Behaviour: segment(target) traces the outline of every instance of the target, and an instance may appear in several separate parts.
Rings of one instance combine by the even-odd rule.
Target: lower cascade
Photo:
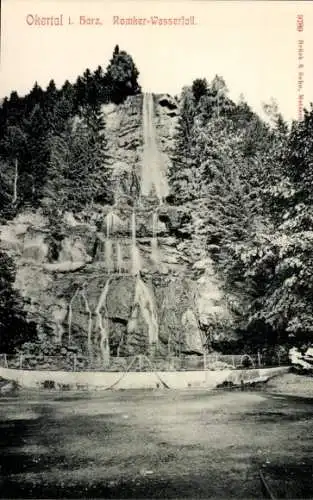
[[[118,274],[121,274],[123,271],[123,263],[122,248],[120,242],[117,242],[116,246],[117,264],[117,270]]]
[[[88,338],[87,339],[88,351],[89,355],[91,354],[92,346],[92,312],[89,305],[85,290],[82,291],[82,295],[85,305],[85,310],[88,315],[88,329],[87,334]]]
[[[109,333],[108,313],[107,310],[106,302],[109,290],[109,286],[111,281],[110,277],[106,282],[103,290],[100,296],[99,301],[95,310],[95,313],[97,317],[98,323],[97,325],[99,329],[100,333],[100,350],[104,363],[108,363],[110,359]]]
[[[158,324],[155,305],[154,300],[152,293],[148,287],[138,276],[136,283],[134,304],[139,306],[142,316],[146,323],[148,330],[149,346],[158,344]]]
[[[165,269],[158,239],[160,205],[168,191],[164,169],[158,149],[153,116],[154,108],[152,95],[145,93],[143,105],[143,129],[144,145],[141,182],[138,194],[132,201],[132,209],[121,209],[120,203],[115,203],[104,217],[104,231],[97,233],[104,252],[104,273],[106,277],[105,285],[99,296],[96,289],[102,283],[101,278],[97,285],[90,283],[77,289],[69,303],[68,318],[69,342],[72,342],[73,307],[79,295],[85,316],[84,322],[87,326],[87,349],[89,358],[101,360],[102,365],[108,365],[111,351],[118,354],[125,352],[136,354],[136,345],[143,352],[143,341],[139,336],[145,336],[147,349],[158,346],[165,353],[180,352],[183,345],[188,345],[190,352],[202,352],[203,348],[196,317],[193,311],[192,302],[183,290],[185,283],[178,281],[177,286],[171,277],[172,286],[165,285],[158,291],[156,287],[162,285],[162,279],[155,284],[149,270],[152,261],[154,265],[153,272],[158,274]],[[142,243],[137,233],[141,236],[144,223],[149,235]],[[121,327],[120,314],[128,326]],[[147,206],[146,201],[150,204],[152,199],[155,207]],[[157,297],[161,290],[161,302]],[[171,291],[176,291],[170,299]],[[151,241],[147,247],[147,238]],[[129,311],[125,317],[125,308]],[[168,304],[166,307],[164,315],[164,304]],[[139,240],[142,251],[139,250]]]
[[[157,237],[158,219],[158,215],[156,211],[154,213],[153,211],[152,230],[151,250],[151,254],[152,260],[156,263],[160,262],[159,261],[158,242]]]
[[[131,224],[132,238],[132,244],[131,248],[132,254],[132,265],[131,272],[133,275],[137,275],[141,269],[141,262],[140,253],[136,243],[136,215],[134,211],[132,214]]]
[[[123,165],[119,199],[115,197],[114,204],[100,204],[91,215],[83,213],[68,218],[67,223],[69,228],[60,244],[63,254],[58,253],[61,264],[65,254],[70,256],[74,268],[79,258],[83,267],[65,272],[60,267],[48,276],[45,293],[49,295],[46,303],[50,307],[56,291],[63,300],[55,330],[61,333],[57,340],[61,349],[66,348],[75,359],[77,369],[89,367],[96,369],[110,368],[115,363],[123,363],[120,358],[141,354],[149,354],[156,358],[181,356],[180,354],[198,354],[204,352],[198,322],[198,309],[194,302],[194,284],[189,276],[192,272],[189,262],[182,257],[177,243],[181,243],[167,220],[171,206],[165,202],[168,190],[162,155],[158,149],[154,103],[152,94],[144,94],[143,99],[143,150],[141,159],[136,151],[136,164],[134,159]],[[136,187],[136,196],[126,196],[130,175],[139,180],[141,170],[141,178]],[[32,275],[33,270],[29,268],[29,275],[24,275],[24,267],[20,274],[23,289],[31,286],[30,281],[35,279]],[[42,241],[47,237],[40,235]]]

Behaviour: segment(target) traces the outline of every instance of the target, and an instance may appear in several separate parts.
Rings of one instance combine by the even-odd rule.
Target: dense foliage
[[[36,338],[36,325],[26,321],[26,316],[23,308],[24,304],[22,299],[14,289],[13,285],[15,277],[15,271],[13,262],[11,258],[3,252],[0,252],[0,264],[1,268],[0,283],[0,353],[5,352],[9,353],[14,351],[14,348],[22,343]]]
[[[200,235],[224,284],[225,293],[234,297],[235,329],[239,332],[244,346],[254,351],[257,347],[313,341],[313,207],[312,203],[313,161],[313,109],[306,111],[303,122],[294,122],[289,130],[274,102],[264,107],[270,120],[262,121],[243,100],[236,104],[228,97],[227,88],[223,79],[217,76],[210,84],[205,80],[195,80],[191,87],[183,89],[180,105],[181,109],[170,176],[174,204],[188,204],[193,208],[194,220],[192,233]]]
[[[101,105],[110,102],[121,103],[126,97],[141,92],[137,80],[139,74],[131,56],[116,46],[111,60],[105,73],[100,65],[93,73],[88,69],[72,84],[68,81],[58,90],[52,79],[45,91],[36,82],[30,93],[21,98],[14,90],[9,98],[5,98],[0,109],[0,183],[2,195],[0,201],[0,213],[5,218],[14,214],[25,205],[40,206],[44,198],[45,205],[56,205],[62,209],[78,209],[92,201],[103,201],[111,198],[109,176],[109,171],[106,167],[106,148],[105,125],[101,111]]]
[[[286,125],[274,101],[265,107],[269,120],[263,121],[242,99],[237,104],[229,98],[227,86],[223,78],[217,76],[210,82],[200,78],[184,89],[180,97],[180,113],[169,177],[172,203],[188,207],[193,215],[190,232],[198,244],[202,245],[211,257],[217,273],[223,282],[225,295],[235,318],[232,327],[240,337],[240,348],[251,349],[313,341],[313,107],[305,111],[303,121]],[[105,72],[100,65],[93,73],[88,69],[72,84],[67,80],[59,90],[52,79],[45,91],[36,83],[28,95],[21,97],[15,92],[3,100],[0,110],[0,213],[3,222],[29,205],[42,208],[55,223],[61,210],[79,211],[94,204],[109,204],[112,199],[110,172],[107,160],[107,136],[101,106],[106,103],[120,104],[126,97],[140,92],[137,69],[130,55],[116,47]],[[0,326],[0,349],[11,349],[34,335],[34,326],[26,323],[20,298],[13,288],[14,274],[13,263],[7,255],[1,253]],[[222,330],[224,325],[212,325]]]
[[[105,73],[100,65],[93,73],[88,69],[72,84],[68,81],[58,90],[52,79],[45,91],[36,83],[28,94],[21,97],[14,91],[2,101],[0,109],[0,214],[3,223],[28,207],[41,207],[50,220],[56,232],[61,213],[68,210],[79,211],[94,204],[103,204],[112,202],[110,175],[107,159],[107,140],[104,120],[101,106],[110,102],[121,103],[129,96],[141,92],[137,80],[139,74],[131,56],[117,46]],[[20,299],[13,289],[14,271],[12,261],[4,254],[0,256],[1,271],[0,302],[1,317],[0,324],[0,351],[8,351],[19,343],[27,340],[35,331],[31,324],[27,323],[20,306]]]

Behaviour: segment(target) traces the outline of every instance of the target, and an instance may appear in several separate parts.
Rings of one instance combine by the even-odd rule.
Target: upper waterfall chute
[[[150,93],[145,93],[143,100],[143,138],[144,140],[142,166],[141,189],[141,194],[144,196],[150,196],[154,189],[155,193],[159,200],[160,205],[169,193],[169,190],[165,170],[165,164],[159,151],[157,142],[156,131],[153,119],[154,113],[154,108],[153,95]]]

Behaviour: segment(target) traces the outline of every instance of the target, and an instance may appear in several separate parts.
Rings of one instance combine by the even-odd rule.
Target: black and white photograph
[[[313,3],[303,1],[145,0],[2,0],[0,66],[0,499],[60,499],[309,499],[313,496],[313,202]]]

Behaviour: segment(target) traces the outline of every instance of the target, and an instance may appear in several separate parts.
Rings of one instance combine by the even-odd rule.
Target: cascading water
[[[135,293],[134,306],[138,305],[140,309],[142,316],[148,327],[149,345],[157,344],[158,340],[158,330],[159,330],[156,312],[156,307],[154,303],[154,299],[151,291],[147,285],[138,276],[136,284]]]
[[[105,364],[109,363],[110,357],[109,334],[108,312],[107,310],[106,301],[109,290],[109,286],[112,278],[108,278],[101,294],[95,311],[98,321],[98,325],[100,333],[100,350],[102,357],[102,359]],[[104,314],[102,316],[101,312],[102,308],[104,310]]]
[[[91,354],[92,344],[92,314],[88,301],[84,288],[81,293],[83,299],[85,304],[85,309],[88,315],[88,323],[87,338],[87,342],[88,350],[89,354]]]
[[[107,235],[109,234],[110,235],[111,234],[123,225],[123,221],[115,214],[113,210],[111,210],[106,216],[105,218]]]
[[[131,273],[136,276],[139,272],[141,268],[141,259],[139,251],[136,244],[136,215],[134,211],[132,214],[131,224],[132,242],[132,266]]]
[[[162,203],[164,198],[168,195],[169,190],[165,173],[165,166],[158,149],[155,127],[153,122],[154,106],[153,97],[151,93],[145,93],[143,101],[143,129],[144,141],[141,186],[141,194],[145,196],[149,196],[154,188],[160,204]]]
[[[136,216],[134,211],[133,210],[131,221],[131,225],[132,243],[135,244],[136,242]]]
[[[106,228],[105,253],[105,266],[109,274],[114,271],[113,247],[111,235],[119,228],[123,225],[122,221],[112,210],[105,216]]]
[[[114,268],[113,255],[112,242],[110,238],[108,238],[105,242],[105,265],[108,272],[109,273],[113,272]]]
[[[77,295],[79,291],[79,287],[75,292],[69,303],[68,320],[68,341],[69,345],[71,341],[72,325],[72,315],[73,317],[72,310],[72,306],[73,302]]]
[[[121,274],[123,270],[123,263],[122,250],[121,246],[119,242],[117,242],[116,245],[117,270],[118,274]]]
[[[92,330],[92,314],[85,291],[85,283],[82,288],[77,288],[72,298],[69,303],[68,318],[68,342],[71,343],[72,323],[73,313],[72,309],[72,305],[76,297],[80,296],[82,298],[85,305],[85,310],[88,315],[87,343],[89,354],[91,351],[91,346],[92,342],[91,338]]]
[[[112,212],[107,214],[106,219],[106,231],[105,252],[105,264],[106,268],[109,273],[114,270],[113,269],[113,261],[112,242],[110,236],[114,221]]]
[[[152,260],[156,263],[160,262],[159,261],[158,241],[157,239],[158,221],[158,215],[156,211],[153,214],[152,227],[152,231],[151,250],[151,254]]]

